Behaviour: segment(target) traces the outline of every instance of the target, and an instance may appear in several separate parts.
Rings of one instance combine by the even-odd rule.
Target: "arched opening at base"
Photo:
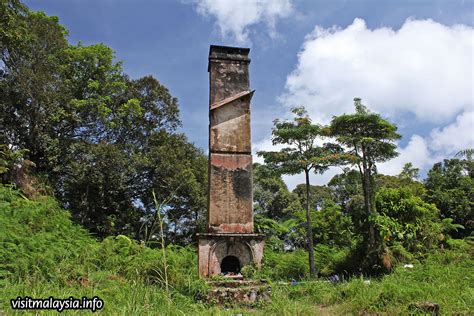
[[[240,262],[238,258],[234,256],[228,256],[224,257],[221,263],[221,273],[226,274],[236,274],[240,273],[241,265],[240,267]]]

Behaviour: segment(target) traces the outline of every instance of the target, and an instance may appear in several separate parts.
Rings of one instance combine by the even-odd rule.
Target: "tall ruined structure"
[[[220,274],[237,274],[243,266],[250,264],[260,265],[263,253],[263,236],[253,233],[252,159],[251,150],[250,103],[253,93],[249,86],[249,68],[250,60],[248,56],[250,49],[220,46],[210,46],[208,70],[210,83],[209,114],[209,189],[208,212],[208,231],[204,234],[198,234],[199,244],[199,275],[205,277]]]

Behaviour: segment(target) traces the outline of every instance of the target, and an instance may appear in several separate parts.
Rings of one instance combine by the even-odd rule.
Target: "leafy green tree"
[[[474,148],[469,148],[461,150],[457,153],[456,152],[455,158],[461,159],[465,160],[467,171],[470,177],[474,179],[474,162],[473,158],[474,154]]]
[[[441,218],[452,218],[455,224],[463,225],[465,229],[453,234],[457,237],[469,236],[472,232],[474,225],[473,221],[474,215],[474,182],[473,175],[469,173],[470,165],[470,160],[446,159],[442,162],[436,163],[431,169],[428,174],[425,184],[427,191],[425,196],[425,200],[436,205],[440,212]]]
[[[331,196],[333,201],[342,207],[343,214],[350,216],[355,232],[363,232],[366,221],[364,206],[364,200],[360,172],[349,168],[344,168],[343,173],[336,175],[329,181],[327,185],[331,190]]]
[[[132,80],[124,73],[121,62],[116,62],[113,50],[103,44],[89,45],[68,45],[67,31],[58,21],[58,17],[50,17],[41,12],[32,12],[17,0],[2,0],[0,4],[0,145],[6,157],[1,162],[4,181],[11,181],[11,153],[22,153],[22,161],[31,161],[31,166],[35,166],[35,174],[53,187],[56,195],[72,213],[74,218],[96,235],[125,234],[140,238],[144,236],[140,227],[147,227],[150,213],[155,213],[151,195],[153,188],[159,199],[173,192],[173,197],[163,209],[168,211],[166,227],[170,240],[187,243],[198,224],[202,222],[207,178],[206,157],[183,136],[175,133],[180,124],[178,102],[158,80],[150,76]]]
[[[297,174],[304,172],[305,176],[306,194],[306,214],[307,244],[310,272],[310,276],[315,276],[316,272],[314,259],[313,235],[311,222],[310,191],[310,182],[309,178],[310,172],[322,173],[337,162],[341,158],[339,155],[343,150],[337,145],[327,143],[319,147],[316,140],[323,135],[323,128],[317,124],[313,124],[306,111],[303,107],[292,109],[295,116],[292,121],[283,121],[275,120],[272,132],[272,141],[274,145],[280,144],[288,146],[277,152],[271,151],[257,153],[264,158],[266,163],[272,168],[283,174]]]
[[[254,205],[254,217],[255,231],[266,235],[266,247],[275,250],[284,251],[285,249],[298,247],[299,243],[297,237],[299,224],[293,215],[301,209],[301,205],[296,195],[289,191],[280,174],[273,169],[269,165],[255,163],[253,166],[253,181],[254,193],[253,197]]]
[[[341,248],[350,246],[354,238],[352,221],[350,217],[344,214],[341,206],[330,200],[326,199],[322,205],[320,210],[314,214],[314,222],[313,226],[315,233],[315,241],[319,244],[323,244],[328,246]]]
[[[15,42],[19,42],[24,40],[27,35],[27,28],[28,26],[25,18],[28,12],[28,8],[22,3],[18,0],[2,0],[0,3],[0,16],[2,17],[0,20],[0,28],[1,48],[3,53],[6,46],[10,45]]]
[[[348,203],[352,196],[359,194],[362,194],[362,184],[359,172],[353,169],[343,168],[343,173],[335,175],[328,183],[327,185],[331,190],[331,195],[333,200],[344,207]]]
[[[136,186],[134,182],[135,164],[131,157],[114,145],[103,142],[98,144],[78,143],[70,147],[71,154],[75,155],[76,159],[68,162],[61,171],[60,186],[58,192],[62,202],[72,211],[73,218],[97,236],[102,237],[119,234],[134,235],[140,218],[140,211],[133,202],[137,197]]]
[[[391,247],[400,244],[407,250],[413,253],[426,252],[439,243],[441,235],[443,231],[441,222],[439,218],[439,211],[435,205],[424,202],[420,197],[416,196],[409,190],[405,188],[393,189],[390,188],[386,189],[382,189],[377,195],[376,201],[378,213],[375,218],[375,223],[384,247]]]
[[[206,216],[207,200],[207,158],[202,151],[187,141],[186,137],[181,134],[170,134],[163,131],[151,135],[149,145],[146,149],[143,163],[137,176],[142,179],[140,200],[143,205],[144,216],[143,221],[144,226],[141,230],[141,239],[145,228],[150,226],[150,220],[157,212],[151,191],[155,190],[157,201],[168,201],[165,206],[167,213],[165,224],[169,243],[189,244],[200,229],[204,229]]]
[[[319,210],[322,206],[325,200],[331,199],[331,189],[326,186],[312,185],[310,187],[310,199],[309,203],[311,209],[315,211]],[[305,184],[298,184],[293,191],[297,196],[300,200],[301,205],[307,205],[306,198],[306,188]]]
[[[296,195],[289,191],[285,183],[282,179],[280,174],[273,169],[269,165],[255,163],[253,166],[253,181],[254,191],[253,195],[254,207],[254,213],[259,214],[277,221],[282,220],[289,219],[293,213],[301,208],[301,206]]]
[[[413,167],[413,164],[409,162],[405,164],[401,172],[398,176],[400,179],[415,180],[419,178],[419,168],[417,168]]]
[[[139,237],[140,212],[145,212],[137,207],[145,197],[151,193],[151,188],[144,185],[153,182],[146,174],[140,173],[143,164],[147,161],[146,154],[150,140],[154,134],[171,132],[180,124],[177,100],[170,95],[168,90],[152,77],[146,77],[136,80],[131,80],[124,74],[120,62],[114,62],[113,50],[103,44],[87,46],[78,45],[67,48],[64,52],[65,65],[62,73],[67,93],[63,95],[64,100],[62,111],[57,119],[51,122],[55,125],[54,136],[58,144],[57,154],[48,156],[53,166],[48,173],[50,178],[56,185],[56,190],[62,201],[73,211],[75,218],[99,236],[121,233]],[[169,151],[174,145],[168,144]],[[93,193],[88,189],[94,187]],[[159,194],[165,191],[156,190]],[[116,179],[109,183],[110,179]]]
[[[58,22],[57,17],[49,17],[41,12],[29,12],[27,8],[15,1],[2,1],[0,5],[3,15],[7,17],[5,22],[9,24],[0,32],[0,125],[2,126],[1,143],[29,150],[26,158],[34,162],[39,170],[46,169],[49,154],[55,151],[55,141],[51,134],[52,122],[61,110],[61,97],[62,81],[60,76],[61,68],[61,55],[68,44],[65,38],[67,32]]]
[[[333,118],[330,127],[330,134],[336,138],[338,142],[350,149],[350,154],[356,158],[355,163],[359,170],[361,176],[366,216],[366,222],[368,233],[368,247],[373,249],[376,245],[376,235],[372,218],[376,214],[374,180],[373,176],[376,172],[376,163],[386,161],[398,155],[394,141],[402,137],[396,133],[397,127],[377,114],[369,112],[366,107],[362,105],[360,97],[354,99],[356,111],[354,114],[344,114]]]
[[[375,186],[376,192],[385,188],[404,188],[409,190],[415,195],[419,197],[423,197],[426,192],[425,186],[422,182],[406,177],[402,175],[394,176],[379,174],[375,174]]]

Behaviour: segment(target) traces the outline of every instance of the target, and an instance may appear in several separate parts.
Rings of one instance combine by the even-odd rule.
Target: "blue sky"
[[[273,119],[288,117],[289,107],[304,104],[314,120],[325,123],[334,115],[352,111],[352,97],[360,96],[365,104],[397,124],[402,135],[399,158],[379,168],[385,173],[396,174],[404,163],[410,161],[425,171],[435,162],[452,155],[458,150],[474,146],[473,41],[474,1],[423,1],[417,0],[373,1],[219,0],[148,1],[140,0],[80,0],[27,0],[26,4],[33,10],[42,10],[51,15],[56,15],[69,30],[71,43],[104,43],[115,50],[117,59],[123,61],[125,71],[135,78],[151,74],[160,80],[179,100],[183,124],[182,131],[198,146],[207,151],[208,96],[207,56],[210,44],[232,45],[250,47],[252,61],[250,71],[251,87],[256,90],[252,103],[252,134],[254,149],[272,150],[270,139]],[[312,177],[314,183],[324,183],[338,171],[333,169],[325,175]],[[290,187],[303,180],[295,176],[285,178]]]

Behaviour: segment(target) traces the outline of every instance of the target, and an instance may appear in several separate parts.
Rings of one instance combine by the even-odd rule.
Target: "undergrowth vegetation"
[[[307,257],[305,251],[284,252],[266,251],[262,269],[245,269],[252,277],[267,278],[272,286],[272,302],[252,309],[226,309],[222,307],[207,305],[200,300],[207,289],[207,284],[197,277],[197,256],[194,247],[167,246],[167,255],[169,292],[166,292],[162,252],[158,249],[152,249],[122,235],[98,241],[92,237],[82,228],[71,222],[69,212],[61,209],[52,197],[41,197],[35,200],[28,200],[17,191],[7,186],[0,186],[0,270],[1,302],[0,311],[11,313],[10,300],[19,296],[26,296],[38,298],[53,296],[58,298],[98,296],[106,302],[102,312],[108,314],[204,314],[227,315],[234,313],[259,314],[308,315],[322,313],[407,313],[411,303],[428,301],[438,303],[443,313],[468,313],[474,311],[472,267],[474,263],[472,245],[463,240],[449,239],[444,249],[432,252],[427,258],[412,259],[413,268],[405,268],[401,265],[396,266],[391,274],[378,278],[372,278],[362,275],[346,278],[342,276],[339,282],[334,283],[323,277],[314,282],[307,278]],[[331,275],[337,262],[343,262],[349,252],[320,245],[315,248],[318,269]],[[43,314],[52,314],[56,311],[44,311]]]

